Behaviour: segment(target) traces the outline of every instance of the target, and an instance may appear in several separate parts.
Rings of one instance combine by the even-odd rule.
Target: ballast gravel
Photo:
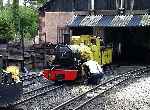
[[[122,85],[122,87],[116,87],[115,90],[110,91],[110,92],[105,94],[101,97],[99,97],[94,100],[88,105],[87,105],[81,109],[86,110],[150,110],[150,76],[148,75],[139,79],[133,80],[128,81],[125,85]],[[149,72],[148,74],[150,74]]]
[[[106,106],[106,109],[108,110],[112,109],[110,110],[123,110],[121,109],[128,110],[150,110],[150,77],[146,78],[142,78],[137,82],[133,83],[117,92],[116,93],[109,96],[111,101],[111,104]],[[113,106],[113,107],[111,106],[112,104]]]
[[[58,91],[54,91],[53,93],[50,94],[49,93],[42,96],[32,100],[33,100],[29,101],[29,103],[26,104],[25,103],[23,108],[24,108],[24,110],[46,110],[47,109],[47,107],[50,107],[51,108],[52,107],[52,108],[58,104],[63,103],[64,101],[71,99],[71,98],[80,94],[86,91],[91,88],[89,85],[83,85],[83,86],[81,85],[80,86],[75,86],[75,85],[73,85],[70,87],[68,86],[68,87],[66,87],[66,89],[62,88],[62,90],[59,89]],[[130,67],[130,66],[122,66],[118,68],[113,69],[113,74],[112,71],[108,71],[108,73],[106,75],[104,75],[104,78],[101,80],[104,81],[113,78],[115,76],[124,72],[126,72],[130,70],[132,70],[139,67],[138,66],[137,67],[134,66],[133,68],[132,66]],[[108,106],[108,107],[106,105],[103,105],[104,103],[108,101],[109,102],[108,105],[109,105],[110,102],[107,100],[106,99],[103,99],[107,101],[102,101],[101,98],[98,99],[97,100],[96,102],[98,102],[97,104],[95,102],[93,102],[94,104],[91,103],[92,104],[92,106],[89,107],[88,109],[91,110],[91,108],[93,105],[96,104],[95,107],[92,108],[92,109],[96,109],[97,108],[97,110],[100,110],[100,108],[106,108],[101,110],[113,110],[113,109],[111,109],[111,106],[110,107]],[[114,109],[114,110],[120,110],[120,109]],[[34,88],[36,87],[37,88],[37,86],[36,85],[34,85],[35,86]],[[108,98],[108,99],[111,99],[111,98]],[[83,109],[86,110],[86,109]],[[112,99],[113,100],[113,98]],[[102,103],[100,104],[100,103]],[[40,85],[39,85],[40,86]],[[115,99],[116,100],[116,99]],[[100,102],[100,103],[99,103]],[[57,103],[57,104],[56,103]],[[98,103],[99,103],[99,104]],[[56,104],[56,105],[55,104]],[[22,106],[22,105],[21,105]],[[22,107],[21,107],[22,108]],[[114,108],[114,107],[113,107]],[[89,108],[90,108],[90,109]],[[122,109],[121,109],[122,110]],[[125,109],[126,110],[126,109]],[[150,110],[150,109],[149,110]]]

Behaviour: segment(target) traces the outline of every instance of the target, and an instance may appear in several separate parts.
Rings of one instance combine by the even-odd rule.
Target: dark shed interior
[[[149,27],[125,27],[123,28],[120,27],[116,28],[105,28],[105,42],[108,43],[112,43],[113,45],[114,52],[113,57],[113,62],[120,62],[131,64],[133,63],[140,64],[150,63],[150,32]],[[120,46],[120,51],[119,49]]]

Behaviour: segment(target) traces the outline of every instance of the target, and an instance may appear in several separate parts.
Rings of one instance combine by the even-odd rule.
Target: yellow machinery
[[[13,78],[15,82],[20,82],[20,76],[19,67],[15,66],[8,66],[6,69],[7,72],[11,72],[9,73],[12,74],[12,78]]]
[[[107,45],[107,47],[102,44],[104,44],[102,40],[98,38],[90,36],[91,35],[82,35],[78,36],[72,36],[71,39],[71,44],[74,45],[81,45],[79,46],[83,48],[80,49],[81,57],[84,57],[88,59],[88,60],[92,59],[90,60],[94,60],[96,61],[101,65],[106,65],[111,63],[112,61],[112,47],[108,47]]]

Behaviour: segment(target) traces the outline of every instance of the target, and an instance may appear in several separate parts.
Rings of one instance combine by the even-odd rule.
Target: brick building
[[[88,15],[90,12],[92,8],[92,4],[91,2],[92,0],[50,0],[40,8],[39,9],[40,14],[39,19],[40,22],[38,23],[40,24],[39,29],[39,34],[42,40],[45,41],[54,43],[63,42],[64,38],[63,37],[63,33],[65,33],[65,31],[69,31],[65,28],[64,28],[69,20],[73,20],[74,15]],[[93,12],[97,15],[106,15],[106,18],[110,19],[112,23],[112,21],[114,21],[115,16],[121,14],[117,12],[120,8],[124,8],[126,10],[124,14],[127,15],[136,15],[143,14],[141,15],[147,14],[149,13],[150,1],[148,0],[94,0],[95,1],[94,6],[93,5],[95,12]],[[111,23],[110,24],[106,24],[101,26],[101,27],[105,26],[106,27],[110,27],[113,26],[118,27],[118,25],[112,25],[110,26]],[[132,19],[133,20],[137,18],[130,16],[132,17],[128,19]],[[139,18],[141,19],[144,17],[143,16]],[[101,24],[104,24],[104,20],[103,23]],[[120,22],[122,22],[121,19]]]

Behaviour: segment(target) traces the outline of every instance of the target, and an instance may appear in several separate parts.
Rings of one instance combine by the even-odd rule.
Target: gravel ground
[[[119,74],[124,73],[128,71],[134,70],[135,69],[143,67],[141,66],[119,66],[121,67],[117,67],[113,68],[113,71],[106,71],[103,78],[102,77],[102,81],[105,81],[110,79],[113,78]]]
[[[46,80],[41,77],[40,78],[34,79],[31,81],[27,81],[23,82],[24,85],[29,84],[33,82],[33,84],[29,85],[28,86],[23,88],[23,92],[27,92],[32,90],[37,89],[44,86],[51,84],[53,84],[53,82],[52,81]]]
[[[66,86],[53,92],[54,93],[49,93],[41,97],[31,100],[30,99],[30,103],[28,103],[24,104],[24,107],[21,105],[23,107],[18,106],[21,108],[25,108],[23,109],[26,110],[47,110],[47,107],[53,108],[53,107],[57,106],[61,103],[75,96],[87,91],[87,90],[91,88],[90,86],[83,85],[79,85],[77,86]]]
[[[114,89],[106,94],[105,94],[101,97],[98,98],[94,100],[87,106],[82,109],[85,110],[150,110],[150,73],[148,73],[144,75],[143,74],[141,79],[137,78],[133,80],[131,79],[127,82],[126,83],[119,86]]]
[[[65,89],[61,88],[63,89],[58,91],[53,92],[55,93],[47,94],[34,100],[30,101],[30,103],[26,104],[23,105],[25,106],[20,107],[25,109],[23,110],[42,110],[46,107],[54,105],[53,106],[57,103],[58,104],[59,104],[69,99],[70,98],[71,98],[80,94],[81,93],[85,92],[86,91],[90,88],[91,88],[90,86],[82,85],[77,86],[73,85],[75,86],[67,87]],[[112,71],[108,71],[102,80],[103,81],[107,80],[113,77],[119,73],[127,72],[128,71],[132,69],[138,68],[140,66],[134,67],[121,66],[121,67],[113,69],[113,74]],[[40,84],[36,83],[35,87],[32,88],[38,88],[36,87],[41,85]],[[99,105],[98,103],[96,106]],[[104,102],[103,100],[102,102]],[[100,105],[102,105],[101,103]],[[112,110],[111,108],[110,110]]]

